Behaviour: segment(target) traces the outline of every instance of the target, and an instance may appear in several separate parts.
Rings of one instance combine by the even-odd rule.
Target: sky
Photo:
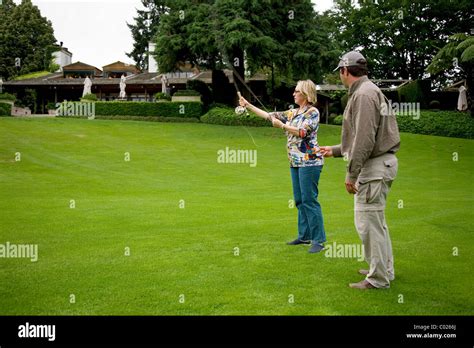
[[[100,69],[105,65],[118,61],[133,64],[133,60],[126,56],[126,52],[131,52],[133,45],[133,41],[130,30],[126,23],[132,23],[137,9],[142,9],[142,4],[140,0],[32,0],[33,4],[40,9],[42,16],[46,17],[52,22],[54,33],[58,43],[62,41],[64,46],[73,54],[72,62],[80,61],[94,66]],[[323,11],[332,7],[332,0],[312,0],[317,11]],[[22,0],[15,0],[17,4]]]

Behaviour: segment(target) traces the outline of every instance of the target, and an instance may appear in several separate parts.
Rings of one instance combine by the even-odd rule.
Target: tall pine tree
[[[165,72],[176,70],[181,63],[187,62],[214,70],[233,67],[239,76],[244,76],[244,57],[251,72],[274,70],[292,80],[310,78],[320,82],[324,73],[329,69],[327,55],[334,55],[331,64],[336,57],[332,44],[328,38],[329,34],[322,24],[320,17],[316,15],[310,0],[263,0],[259,1],[247,0],[207,0],[196,1],[176,0],[169,3],[170,11],[162,16],[155,39],[157,46],[155,55],[160,71]],[[234,79],[240,84],[239,78]]]
[[[142,0],[142,4],[145,9],[143,10],[137,10],[137,15],[134,19],[134,23],[132,24],[127,23],[127,25],[131,31],[134,42],[133,49],[127,56],[131,58],[136,62],[136,66],[141,70],[148,70],[148,44],[153,38],[157,31],[161,16],[168,11],[168,7],[166,6],[167,0]]]

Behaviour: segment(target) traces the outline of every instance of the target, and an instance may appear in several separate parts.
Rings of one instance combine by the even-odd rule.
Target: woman
[[[268,113],[251,104],[241,96],[239,101],[241,106],[246,107],[261,117],[271,121],[274,127],[283,129],[287,136],[287,149],[290,166],[295,204],[298,210],[298,236],[287,245],[312,244],[309,253],[317,253],[324,249],[323,244],[326,240],[322,214],[320,205],[318,201],[318,183],[323,164],[323,157],[319,152],[319,147],[317,139],[317,133],[319,126],[319,112],[315,106],[316,100],[316,86],[310,79],[298,82],[293,94],[294,100],[298,107],[284,112],[276,112]]]

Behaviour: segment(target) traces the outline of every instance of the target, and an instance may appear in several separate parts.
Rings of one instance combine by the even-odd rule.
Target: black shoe
[[[287,245],[295,245],[304,244],[308,245],[311,244],[311,241],[305,241],[298,239],[296,239],[292,241],[287,243]]]
[[[309,251],[309,253],[318,253],[323,250],[324,250],[324,246],[318,243],[316,243],[312,245]]]

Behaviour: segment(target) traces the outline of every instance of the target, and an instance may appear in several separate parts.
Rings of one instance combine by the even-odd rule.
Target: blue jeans
[[[326,238],[321,207],[318,201],[318,185],[320,174],[322,170],[322,166],[311,166],[307,167],[290,167],[291,173],[295,204],[298,210],[298,239],[303,240],[310,240],[314,243],[322,243],[326,241]]]

